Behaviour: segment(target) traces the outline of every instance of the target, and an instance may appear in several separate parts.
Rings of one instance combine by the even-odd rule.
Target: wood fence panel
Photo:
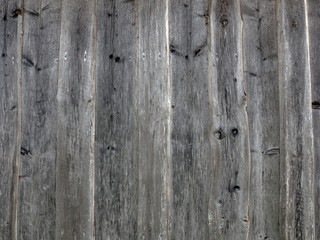
[[[55,106],[56,100],[58,77],[59,44],[60,22],[60,2],[24,0],[24,6],[22,60],[21,64],[22,72],[22,111],[21,142],[21,150],[19,182],[18,239],[53,239],[55,232],[56,205],[55,200],[56,184],[55,180],[56,172],[55,166],[56,150],[56,110]]]
[[[18,1],[1,0],[0,3],[0,29],[1,33],[0,42],[0,127],[0,214],[0,239],[14,239],[16,236],[17,190],[20,150],[20,140],[21,108],[20,103],[21,99],[20,94],[20,84],[21,70],[19,67],[19,61],[21,61],[21,41],[20,34],[22,22],[15,13],[20,6]]]
[[[217,239],[318,239],[320,214],[319,113],[320,106],[319,91],[319,3],[315,0],[162,0],[1,0],[0,13],[0,213],[0,240],[17,239]]]

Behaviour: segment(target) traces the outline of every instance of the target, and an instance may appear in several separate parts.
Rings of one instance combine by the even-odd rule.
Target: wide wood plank
[[[55,181],[56,171],[55,165],[56,157],[56,100],[58,77],[58,67],[60,24],[60,2],[56,1],[54,2],[47,0],[25,0],[23,12],[24,16],[23,42],[22,51],[22,121],[21,164],[19,180],[18,239],[54,239],[55,233],[55,219],[56,208],[55,195],[56,185]]]
[[[177,1],[171,1],[170,12],[170,48],[172,79],[172,140],[171,144],[172,148],[172,172],[173,208],[171,239],[208,239],[209,235],[208,228],[208,203],[212,176],[210,176],[211,165],[210,134],[208,130],[210,127],[210,114],[208,102],[207,57],[207,30],[208,18],[207,9],[208,5],[207,0],[196,1],[186,0],[179,0]]]
[[[95,159],[95,239],[137,239],[138,187],[138,170],[136,162],[133,158],[133,149],[135,145],[133,141],[133,120],[134,116],[133,107],[134,70],[135,50],[135,2],[129,1],[98,0],[97,5],[97,65],[96,118]]]
[[[0,168],[0,240],[16,239],[16,213],[18,186],[18,178],[20,151],[20,141],[21,137],[20,133],[21,121],[21,87],[20,83],[21,71],[20,65],[21,57],[20,51],[21,39],[22,16],[14,14],[20,7],[19,1],[15,0],[2,0],[0,3],[0,80]]]
[[[74,0],[62,0],[61,25],[60,49],[59,60],[59,73],[57,103],[57,128],[56,193],[56,239],[93,239],[94,163],[94,147],[93,147],[95,123],[94,115],[95,109],[95,69],[96,13],[95,1],[87,0],[80,1]]]
[[[212,169],[211,193],[208,213],[212,223],[209,226],[210,236],[217,239],[247,239],[249,224],[249,208],[248,199],[249,195],[250,163],[248,121],[246,109],[247,105],[247,100],[246,93],[244,88],[242,36],[242,24],[240,12],[240,1],[219,0],[219,1],[209,1],[209,16],[210,20],[209,24],[208,49],[208,74],[210,107],[212,124],[210,130],[210,141],[213,155],[212,158]]]
[[[138,239],[167,239],[170,228],[172,223],[170,217],[171,215],[170,206],[172,198],[170,184],[170,180],[171,176],[170,171],[170,146],[171,124],[170,120],[171,106],[171,79],[169,75],[169,18],[168,0],[163,1],[153,0],[136,0],[136,42],[135,65],[134,94],[134,162],[138,167],[138,209],[137,213],[138,217],[138,228],[137,235]]]
[[[306,1],[294,0],[283,0],[278,2],[277,11],[279,25],[278,26],[279,85],[280,103],[280,209],[279,213],[280,239],[315,239],[314,184],[314,164],[313,141],[311,87],[309,43]]]
[[[277,73],[277,36],[276,13],[275,9],[276,5],[276,1],[260,2],[261,1],[241,0],[241,13],[243,21],[243,68],[246,90],[248,104],[247,108],[249,124],[251,164],[250,169],[249,221],[250,227],[248,239],[279,239],[279,226],[278,221],[279,217],[278,213],[279,209],[279,156],[280,152],[279,145],[280,137],[279,128],[279,95]]]

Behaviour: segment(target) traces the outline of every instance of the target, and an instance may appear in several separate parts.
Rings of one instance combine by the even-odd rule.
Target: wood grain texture
[[[99,239],[103,240],[124,239],[300,239],[319,239],[320,204],[319,157],[320,132],[319,57],[319,3],[315,0],[197,0],[18,0],[0,0],[0,240],[41,239]]]
[[[0,69],[0,158],[0,239],[14,239],[16,236],[16,211],[18,184],[17,180],[18,172],[18,165],[20,154],[20,124],[21,118],[20,93],[19,70],[20,44],[21,16],[17,17],[13,17],[12,13],[19,8],[19,1],[12,1],[2,0],[0,10]]]
[[[94,170],[93,157],[94,152],[93,145],[93,139],[95,124],[94,114],[95,106],[95,52],[96,10],[95,1],[77,1],[75,0],[69,1],[62,0],[61,27],[60,48],[59,61],[59,73],[57,103],[57,133],[56,196],[56,234],[55,239],[93,239],[93,204],[94,194],[93,189],[94,183],[93,174]]]
[[[320,2],[315,0],[307,0],[308,20],[308,24],[310,59],[310,64],[312,87],[312,109],[313,125],[314,147],[314,168],[315,190],[314,197],[315,227],[315,240],[320,238],[320,197],[320,135],[320,110],[318,106],[320,105],[320,94],[319,90],[320,86],[320,68],[319,70],[320,60],[319,56],[320,52],[319,44],[320,34]]]
[[[249,1],[243,0],[241,3],[241,13],[243,21],[243,54],[244,75],[248,104],[247,108],[249,123],[251,164],[250,176],[249,215],[250,231],[247,239],[279,239],[279,217],[278,213],[279,205],[279,135],[279,96],[277,72],[277,41],[276,8],[276,1],[269,1],[263,3],[259,1]]]
[[[279,82],[280,106],[280,209],[280,239],[315,239],[314,204],[314,162],[311,93],[311,86],[310,65],[308,28],[306,1],[284,0],[278,2],[277,11],[279,25],[278,30]]]
[[[95,239],[138,239],[137,235],[138,173],[137,161],[133,160],[133,152],[135,145],[133,138],[134,117],[133,96],[135,66],[134,62],[135,58],[135,3],[122,1],[99,1],[97,3],[97,60],[96,123],[95,154]]]
[[[171,79],[169,75],[169,25],[168,27],[169,8],[168,1],[146,0],[135,1],[136,5],[136,16],[137,20],[136,41],[134,90],[134,155],[133,159],[138,166],[138,209],[137,213],[138,217],[138,228],[137,235],[138,239],[167,239],[171,227],[170,216],[170,204],[172,196],[170,191],[170,147],[171,123],[170,119],[171,105]]]
[[[209,63],[209,70],[208,74],[211,117],[210,141],[213,153],[212,162],[213,169],[210,201],[209,206],[209,213],[212,219],[212,224],[210,224],[210,235],[218,239],[246,239],[248,232],[249,224],[249,207],[248,203],[250,171],[249,172],[250,161],[248,123],[246,108],[247,102],[244,86],[243,70],[242,25],[239,1],[221,1],[209,1],[209,14],[210,20],[208,41],[210,46],[208,54]]]
[[[208,204],[210,189],[210,185],[212,176],[210,176],[211,164],[210,134],[208,130],[210,127],[210,116],[208,96],[207,65],[207,31],[208,17],[207,10],[208,4],[206,0],[198,1],[188,1],[181,0],[177,1],[171,1],[170,12],[170,48],[172,79],[172,139],[171,143],[172,147],[172,173],[173,207],[171,239],[209,239],[208,224]]]
[[[21,166],[19,176],[19,184],[18,239],[54,239],[55,235],[55,221],[56,205],[55,201],[56,179],[55,163],[56,159],[56,110],[55,106],[57,90],[58,76],[59,39],[60,31],[60,1],[53,2],[44,0],[35,1],[25,0],[23,12],[24,16],[24,28],[22,58],[22,117]]]

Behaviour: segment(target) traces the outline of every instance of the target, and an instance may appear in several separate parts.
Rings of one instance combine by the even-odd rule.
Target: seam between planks
[[[93,98],[92,105],[93,105],[91,109],[91,120],[90,124],[91,130],[90,156],[90,178],[91,207],[90,211],[91,213],[91,222],[92,226],[91,239],[95,239],[95,235],[94,237],[95,231],[94,217],[95,207],[94,203],[95,201],[95,128],[96,118],[95,120],[96,112],[96,71],[97,71],[96,67],[96,63],[97,41],[96,43],[97,35],[97,2],[98,1],[94,0],[94,19],[92,35],[92,47],[93,51],[92,56],[93,58],[92,63],[91,78],[92,82],[91,95],[92,100]]]
[[[248,226],[246,240],[248,240],[250,235],[250,205],[251,175],[252,166],[251,151],[250,130],[250,126],[248,114],[248,107],[249,103],[248,102],[248,98],[247,98],[245,114],[246,119],[245,119],[247,127],[247,142],[248,150],[247,148],[248,160],[248,172],[249,170],[248,177],[248,187],[247,206],[246,210],[247,214],[247,222]],[[246,93],[247,84],[244,73],[244,62],[243,60],[245,56],[244,51],[244,45],[243,40],[244,42],[243,34],[244,22],[241,8],[241,4],[242,3],[238,2],[238,7],[241,20],[241,32],[240,30],[241,36],[241,47],[242,61],[241,65],[242,73],[242,83],[243,91],[245,91]]]
[[[308,87],[311,91],[309,106],[312,106],[312,78],[311,74],[312,74],[311,70],[310,53],[310,49],[309,28],[308,7],[308,1],[304,0],[305,8],[305,13],[306,31],[306,35],[307,55],[308,81],[307,80]],[[312,198],[313,206],[311,206],[314,213],[315,209],[315,195],[314,188],[315,190],[314,179],[315,162],[314,143],[314,137],[313,124],[311,124],[311,141],[312,145],[311,146],[312,166],[313,173],[312,173],[311,186],[313,186],[313,191]],[[312,217],[313,225],[314,226],[312,230],[313,232],[312,236],[316,236],[316,228],[315,213]],[[312,108],[310,113],[311,123],[313,123],[313,117]]]
[[[55,230],[54,239],[57,240],[58,235],[57,222],[58,218],[57,217],[57,174],[58,170],[59,170],[57,166],[58,160],[57,155],[58,157],[57,144],[59,139],[58,138],[58,126],[59,108],[58,99],[60,75],[59,73],[60,71],[60,51],[61,41],[62,21],[62,14],[63,10],[62,8],[63,4],[63,0],[60,0],[60,20],[59,18],[60,23],[59,34],[58,53],[58,58],[57,77],[57,88],[55,105],[56,111],[56,125],[57,123],[56,132],[56,139],[55,143],[56,145],[55,150],[56,148],[55,161]]]
[[[172,176],[172,151],[171,147],[172,129],[172,107],[171,109],[172,103],[172,67],[170,57],[170,4],[170,0],[166,0],[166,11],[165,15],[166,27],[166,48],[167,70],[167,101],[168,107],[168,123],[167,146],[167,153],[168,157],[167,162],[168,160],[166,181],[167,189],[167,233],[168,239],[171,239],[171,235],[170,233],[171,229],[172,213]]]
[[[18,124],[16,153],[15,156],[16,157],[13,176],[13,199],[12,218],[11,227],[12,235],[12,239],[15,240],[19,237],[17,232],[18,226],[18,209],[19,187],[19,183],[20,161],[20,155],[22,128],[22,57],[23,45],[24,23],[24,14],[22,11],[21,17],[18,18],[18,39],[17,62],[17,80],[18,102]],[[24,0],[20,0],[19,3],[20,8],[23,12],[24,8]]]

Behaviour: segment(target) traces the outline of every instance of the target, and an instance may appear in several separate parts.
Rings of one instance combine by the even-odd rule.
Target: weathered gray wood
[[[208,102],[207,57],[207,28],[208,20],[207,9],[208,5],[207,0],[193,1],[178,0],[176,1],[171,1],[170,12],[170,40],[172,80],[172,171],[173,209],[171,239],[209,239],[208,224],[208,204],[210,189],[210,180],[214,176],[210,176],[211,165],[210,134],[208,130],[210,127],[210,114]]]
[[[134,95],[134,151],[133,162],[139,167],[138,178],[138,210],[136,214],[138,215],[138,230],[137,234],[138,239],[167,239],[172,223],[170,218],[171,214],[171,205],[172,197],[170,185],[170,165],[170,148],[171,124],[170,120],[171,104],[171,79],[169,73],[169,15],[168,0],[164,1],[152,0],[139,0],[134,2],[136,3],[136,16],[137,20],[135,64]]]
[[[242,53],[242,23],[240,13],[240,1],[209,1],[209,19],[210,17],[208,43],[209,48],[208,55],[208,66],[209,96],[211,112],[211,116],[210,141],[213,155],[212,160],[213,169],[211,187],[211,193],[208,213],[212,223],[209,225],[210,235],[217,239],[246,239],[248,233],[249,221],[249,207],[248,202],[250,171],[249,172],[250,161],[248,123],[246,108],[246,95],[244,87]]]
[[[275,9],[276,5],[275,1],[264,2],[247,0],[241,0],[241,13],[243,21],[243,47],[244,75],[248,104],[247,108],[249,120],[250,146],[251,160],[250,182],[249,209],[249,217],[250,231],[247,239],[279,239],[279,226],[278,222],[279,200],[279,135],[279,100],[277,72],[277,36],[276,13]]]
[[[279,224],[280,228],[280,239],[315,239],[314,204],[314,169],[312,117],[311,100],[311,88],[309,46],[309,40],[307,28],[306,5],[306,1],[292,0],[283,0],[278,2],[277,11],[279,25],[278,26],[279,83],[280,105],[280,212],[280,220]]]
[[[20,47],[21,43],[20,34],[22,22],[21,17],[13,14],[20,6],[19,1],[14,1],[2,0],[0,3],[0,37],[0,110],[0,197],[0,240],[13,239],[16,237],[16,210],[18,186],[18,177],[20,150],[20,125],[21,117],[20,80],[21,70],[19,66],[19,62],[21,55]]]
[[[60,24],[60,1],[38,0],[25,0],[23,12],[24,16],[24,21],[22,55],[22,120],[21,163],[19,179],[18,239],[54,239],[55,233],[55,216],[56,211],[55,196],[56,185],[55,180],[56,173],[55,169],[56,153],[56,100],[58,76],[58,67]]]
[[[314,210],[315,214],[315,239],[320,239],[320,173],[320,111],[320,68],[319,70],[320,62],[320,57],[319,59],[320,49],[319,45],[320,43],[320,2],[316,0],[308,0],[307,2],[308,26],[309,42],[311,79],[312,83],[312,110],[313,124],[314,146],[314,173],[315,185],[314,202],[315,206]]]
[[[137,233],[138,191],[138,170],[136,162],[133,158],[133,149],[136,145],[133,140],[134,115],[133,108],[134,69],[135,49],[135,3],[131,1],[98,0],[97,5],[97,65],[96,118],[95,159],[95,239],[138,239]]]
[[[80,1],[74,0],[62,0],[61,29],[59,63],[59,73],[57,103],[57,140],[56,191],[56,239],[93,239],[93,217],[94,183],[94,151],[93,142],[95,123],[94,115],[95,109],[95,57],[96,25],[96,10],[95,1],[87,0]]]

